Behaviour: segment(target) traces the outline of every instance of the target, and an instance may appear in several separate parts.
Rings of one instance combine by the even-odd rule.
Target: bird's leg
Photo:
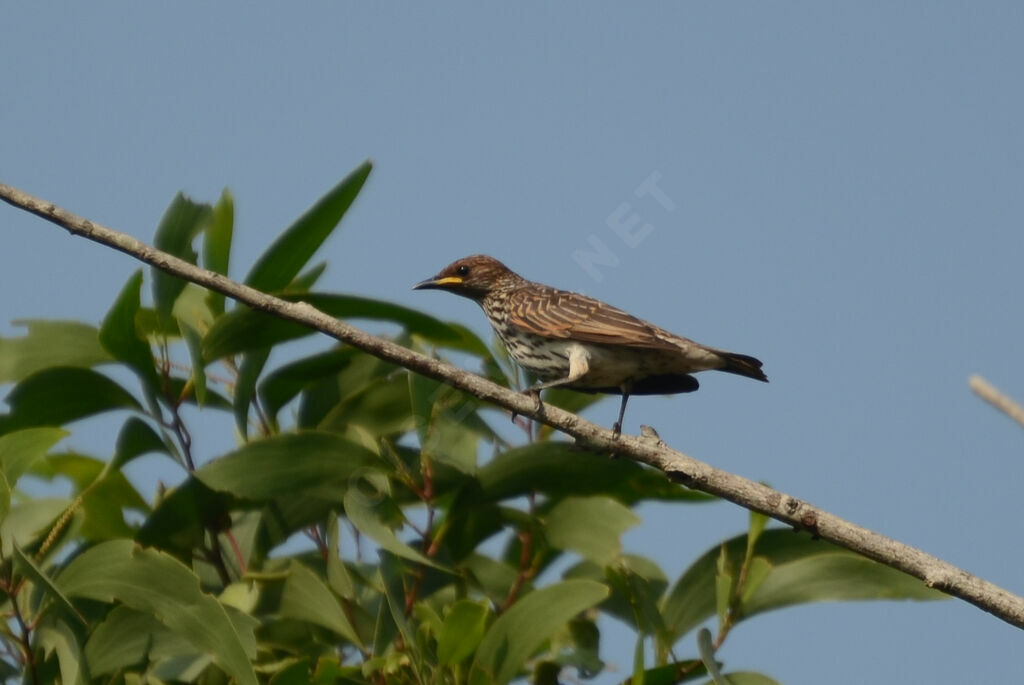
[[[613,426],[613,436],[617,439],[621,433],[621,431],[625,410],[629,395],[630,383],[626,383],[621,386],[622,394],[622,400],[617,420]]]
[[[584,348],[579,345],[573,345],[568,348],[569,372],[565,378],[539,383],[523,391],[533,397],[536,402],[535,412],[540,412],[542,405],[539,392],[544,389],[573,384],[589,372],[589,356]]]

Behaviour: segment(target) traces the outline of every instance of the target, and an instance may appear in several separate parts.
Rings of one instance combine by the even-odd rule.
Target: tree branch
[[[969,384],[972,390],[980,397],[1001,411],[1024,427],[1024,408],[1008,396],[1002,393],[996,388],[979,375],[972,375],[969,379]]]
[[[610,451],[657,468],[676,481],[761,513],[925,581],[926,585],[962,599],[1019,628],[1024,628],[1024,599],[1008,591],[922,551],[842,519],[808,503],[742,477],[727,473],[672,449],[654,435],[639,437],[624,435],[615,440],[611,431],[556,407],[545,404],[538,415],[533,399],[453,366],[372,335],[321,312],[306,303],[292,303],[273,297],[160,251],[128,235],[109,229],[9,186],[0,183],[0,199],[62,227],[74,234],[111,247],[167,272],[237,300],[253,308],[310,327],[382,359],[446,384],[521,415],[531,416],[577,439],[581,444],[595,450]]]

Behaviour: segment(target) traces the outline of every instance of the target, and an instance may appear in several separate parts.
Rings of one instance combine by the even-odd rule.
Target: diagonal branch
[[[762,513],[924,581],[926,585],[962,599],[1019,628],[1024,628],[1024,599],[1008,591],[922,551],[852,523],[798,499],[742,477],[718,469],[668,447],[652,433],[641,437],[624,435],[614,440],[612,432],[576,415],[546,404],[538,416],[533,399],[498,385],[476,375],[365,332],[321,312],[306,303],[292,303],[276,298],[153,248],[128,235],[109,229],[9,186],[0,183],[0,199],[58,225],[74,234],[117,249],[153,266],[275,316],[306,325],[382,359],[447,384],[521,415],[532,416],[572,437],[593,450],[611,451],[657,468],[678,482]]]
[[[969,379],[969,384],[972,390],[980,397],[1024,427],[1024,408],[1008,396],[1002,393],[985,379],[979,375],[972,375]]]

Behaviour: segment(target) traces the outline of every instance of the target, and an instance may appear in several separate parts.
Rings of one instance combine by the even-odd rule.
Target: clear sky
[[[367,156],[377,165],[357,204],[324,250],[331,263],[323,288],[396,300],[489,333],[481,313],[468,301],[409,288],[457,257],[480,252],[496,256],[527,277],[597,296],[684,336],[762,358],[771,384],[707,373],[696,395],[632,399],[624,430],[651,423],[669,444],[722,468],[757,479],[1024,593],[1022,532],[1023,430],[970,394],[966,378],[977,372],[1024,401],[1022,269],[1024,258],[1024,3],[902,2],[898,3],[609,3],[382,5],[374,3],[75,3],[8,6],[0,26],[4,86],[0,101],[0,179],[149,242],[166,204],[179,189],[210,202],[228,185],[237,199],[234,275],[238,277],[286,224]],[[721,654],[729,669],[759,669],[789,684],[1014,682],[1022,677],[1021,632],[959,601],[819,605],[767,614],[737,627]],[[13,319],[44,316],[97,322],[138,263],[6,207],[0,207],[0,331],[11,336]],[[644,507],[644,524],[626,537],[629,551],[654,556],[672,579],[713,542],[745,530],[746,511],[721,503],[702,507]],[[230,436],[211,431],[195,438],[209,456],[230,445]],[[612,682],[629,669],[632,642],[603,651],[621,669]],[[605,399],[586,415],[610,426],[618,403]],[[111,435],[75,438],[98,452],[110,448]],[[573,258],[580,252],[601,252],[608,267]],[[609,625],[610,643],[630,635]],[[660,192],[636,192],[647,180]]]

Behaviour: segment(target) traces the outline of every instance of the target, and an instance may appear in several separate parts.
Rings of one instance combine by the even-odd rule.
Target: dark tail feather
[[[768,383],[768,379],[761,369],[762,365],[761,361],[753,357],[736,353],[724,352],[718,352],[726,364],[718,370],[739,375]]]

